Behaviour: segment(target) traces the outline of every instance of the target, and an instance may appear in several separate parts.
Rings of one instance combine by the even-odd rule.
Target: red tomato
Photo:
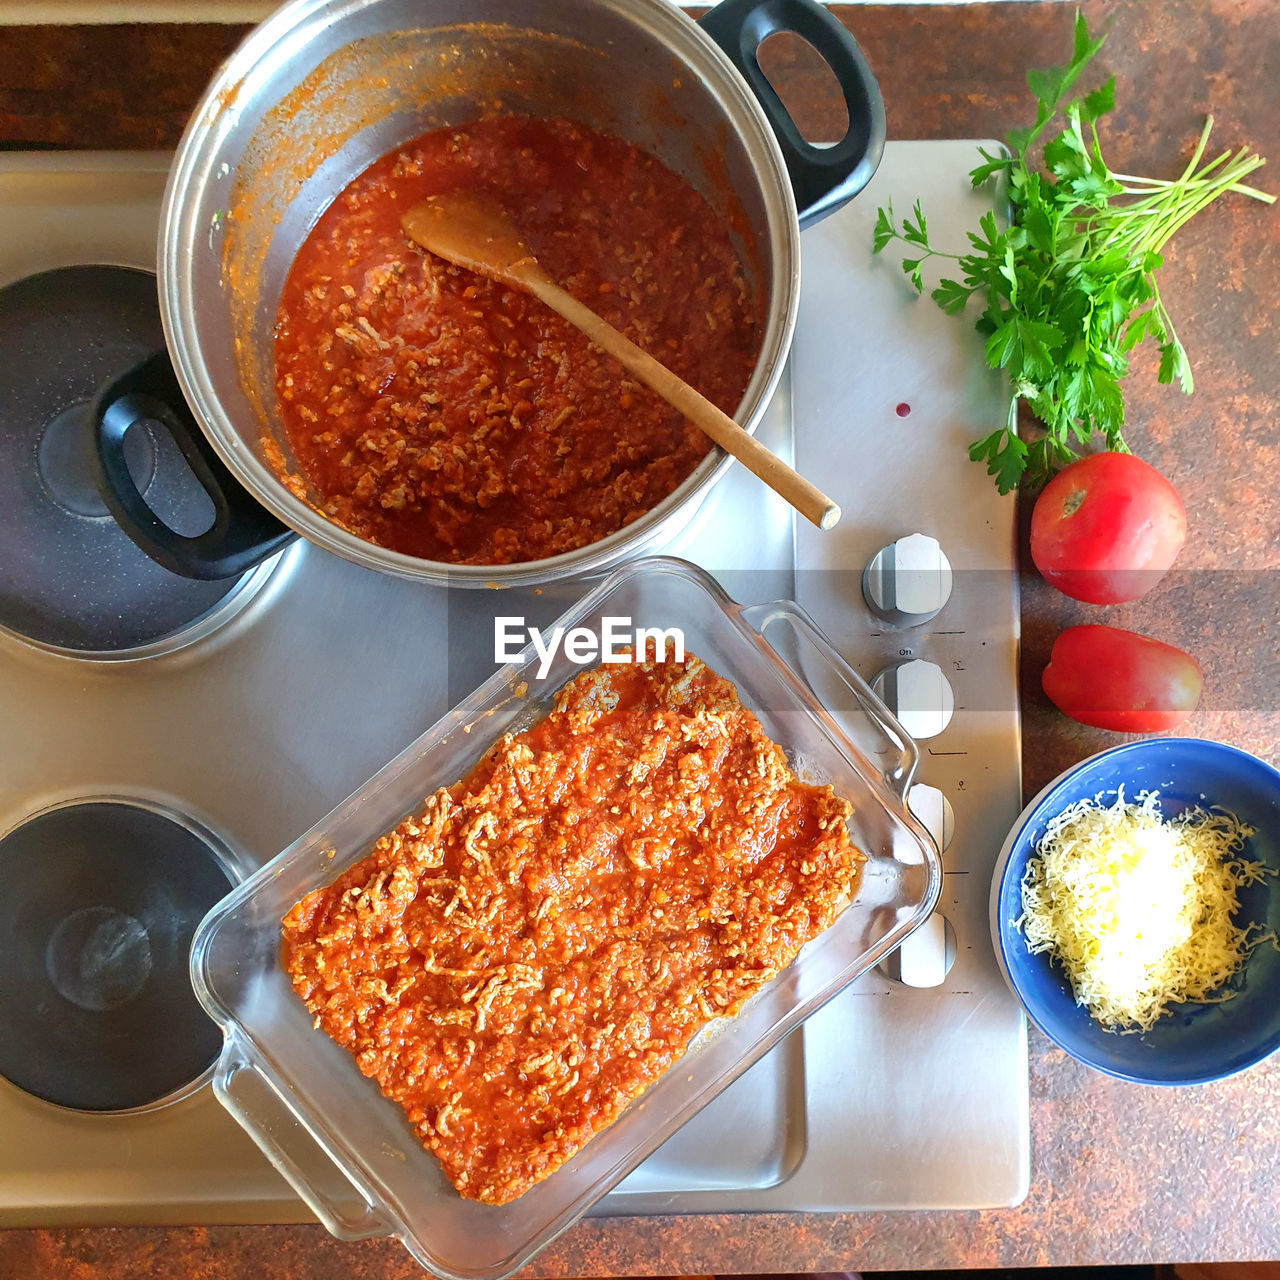
[[[1041,679],[1045,693],[1058,708],[1078,722],[1103,729],[1135,733],[1166,732],[1184,721],[1195,709],[1202,690],[1202,676],[1196,661],[1178,648],[1131,631],[1100,625],[1082,625],[1069,628],[1058,636]]]
[[[1135,600],[1151,589],[1174,561],[1186,538],[1186,512],[1176,490],[1157,470],[1133,455],[1110,452],[1087,456],[1067,466],[1049,482],[1037,500],[1031,518],[1030,545],[1032,559],[1044,578],[1068,596],[1088,603],[1105,604]]]

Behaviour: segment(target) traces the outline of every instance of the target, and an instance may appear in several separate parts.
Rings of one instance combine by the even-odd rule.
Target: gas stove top
[[[185,1016],[184,936],[221,887],[275,855],[491,672],[489,636],[496,611],[546,623],[583,589],[570,582],[532,593],[446,591],[390,579],[297,544],[228,591],[163,581],[117,535],[64,445],[105,361],[156,336],[144,296],[134,319],[91,332],[63,317],[93,289],[146,295],[167,156],[66,154],[0,156],[0,338],[7,378],[0,414],[10,487],[6,511],[25,510],[23,535],[6,535],[0,597],[0,868],[36,876],[46,917],[35,943],[15,960],[51,1008],[0,995],[6,1049],[0,1060],[0,1224],[306,1221],[309,1212],[215,1100],[204,1079],[211,1048]],[[872,678],[924,740],[915,809],[945,847],[946,886],[938,914],[884,972],[868,975],[739,1080],[596,1207],[599,1214],[1001,1206],[1021,1200],[1028,1181],[1026,1026],[997,973],[985,925],[988,876],[1004,834],[1020,809],[1014,508],[965,457],[964,444],[1004,411],[1000,384],[984,375],[975,334],[911,295],[895,268],[867,258],[875,206],[892,197],[902,209],[920,194],[940,239],[961,239],[991,201],[967,188],[973,143],[891,143],[874,183],[855,204],[803,235],[804,292],[791,365],[759,436],[840,501],[845,519],[832,534],[797,530],[788,509],[740,468],[732,469],[668,552],[702,563],[741,602],[794,596],[865,676]],[[200,519],[163,440],[148,437],[134,462],[183,519]],[[122,849],[165,869],[158,897],[138,892]],[[18,1050],[21,1035],[61,1008],[60,1041]],[[104,582],[113,573],[145,601],[113,610]],[[864,604],[863,569],[885,547],[867,584],[894,626]]]

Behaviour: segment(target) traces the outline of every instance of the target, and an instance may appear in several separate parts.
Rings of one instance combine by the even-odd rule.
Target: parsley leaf
[[[974,461],[986,461],[988,473],[995,477],[1001,492],[1007,492],[1017,485],[1019,479],[1026,466],[1028,446],[1009,428],[1001,428],[985,439],[970,446],[970,456]]]
[[[948,314],[957,314],[963,310],[974,291],[975,286],[970,286],[951,280],[943,280],[931,295],[935,302]]]

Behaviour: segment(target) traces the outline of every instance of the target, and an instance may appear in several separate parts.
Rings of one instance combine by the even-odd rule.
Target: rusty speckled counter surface
[[[587,1221],[573,1228],[537,1260],[533,1275],[586,1276],[1280,1259],[1280,1057],[1226,1082],[1184,1090],[1158,1090],[1120,1083],[1080,1067],[1033,1032],[1031,1043],[1032,1183],[1026,1203],[1006,1211],[700,1217]],[[1193,362],[1198,387],[1193,399],[1158,384],[1145,357],[1128,384],[1131,445],[1168,475],[1185,499],[1192,534],[1173,579],[1150,599],[1108,612],[1105,620],[1145,631],[1190,649],[1206,669],[1206,695],[1187,732],[1236,744],[1280,762],[1276,605],[1280,589],[1280,210],[1229,198],[1184,229],[1170,251],[1161,289]],[[1101,62],[1117,75],[1118,110],[1105,127],[1108,157],[1116,169],[1160,174],[1178,171],[1206,111],[1214,111],[1218,147],[1247,143],[1273,160],[1259,185],[1280,190],[1280,7],[1275,0],[1095,0],[1082,6],[1094,25],[1112,27]],[[0,146],[171,148],[204,83],[244,29],[208,26],[0,28]],[[1072,5],[1015,3],[966,6],[870,6],[837,10],[860,39],[883,86],[892,138],[999,136],[1029,116],[1023,71],[1060,61],[1069,45]],[[16,1231],[0,1233],[2,1280],[103,1280],[137,1276],[157,1280],[379,1280],[422,1274],[396,1242],[340,1243],[306,1226]],[[1025,788],[1030,795],[1064,767],[1119,738],[1066,722],[1041,695],[1038,676],[1059,629],[1100,615],[1053,592],[1029,568],[1023,575]],[[810,136],[832,132],[832,97],[822,76],[781,49],[770,61]]]

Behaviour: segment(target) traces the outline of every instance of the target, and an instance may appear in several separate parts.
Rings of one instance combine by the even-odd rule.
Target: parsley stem
[[[1197,143],[1182,175],[1182,180],[1184,182],[1194,174],[1201,158],[1207,146],[1208,139],[1213,125],[1213,115],[1208,113]]]
[[[1175,185],[1173,182],[1150,179],[1140,179],[1125,175],[1114,174],[1113,177],[1122,182],[1140,182],[1148,184],[1144,187],[1124,186],[1123,194],[1140,195],[1149,195],[1153,191],[1167,189]],[[1236,181],[1228,189],[1234,193],[1244,195],[1270,205],[1276,203],[1277,197],[1270,193],[1251,187]],[[1128,206],[1134,208],[1139,206]]]

